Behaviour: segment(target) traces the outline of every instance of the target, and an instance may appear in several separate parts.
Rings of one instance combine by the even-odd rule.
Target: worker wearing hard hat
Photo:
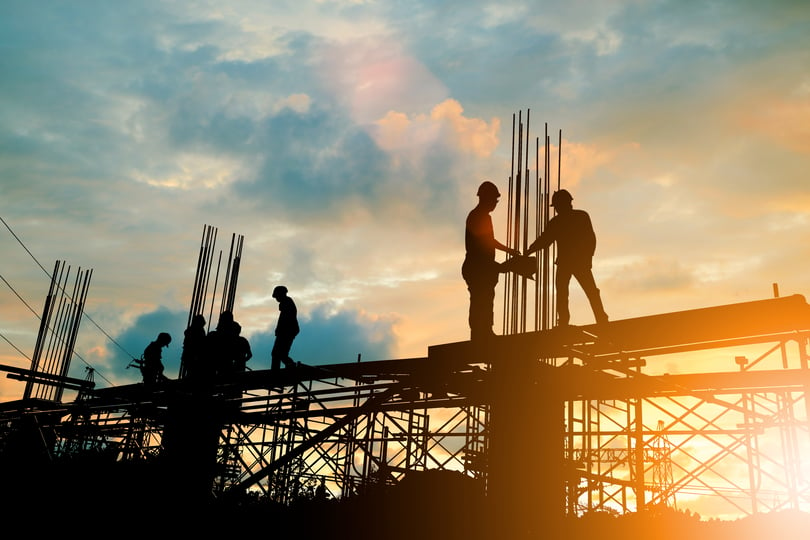
[[[469,321],[471,332],[471,339],[475,340],[493,335],[493,309],[495,290],[499,277],[499,273],[505,270],[495,260],[496,249],[514,255],[519,255],[518,251],[508,247],[495,239],[492,221],[490,214],[497,206],[500,196],[498,189],[491,181],[484,181],[478,188],[477,195],[479,200],[478,204],[468,215],[466,220],[465,239],[466,254],[462,268],[462,275],[467,285],[470,294]]]
[[[288,290],[286,286],[280,285],[275,287],[272,293],[272,297],[279,303],[279,316],[275,332],[275,339],[271,354],[271,370],[279,370],[282,363],[287,367],[290,368],[295,366],[295,362],[288,356],[293,342],[300,330],[297,318],[297,308],[292,298],[288,296]]]
[[[528,248],[527,255],[547,248],[556,241],[557,249],[555,286],[557,295],[557,325],[566,327],[570,321],[569,302],[569,285],[572,276],[576,278],[588,298],[597,323],[608,322],[608,317],[604,310],[599,290],[596,285],[592,272],[592,259],[595,252],[596,238],[590,217],[587,212],[572,207],[573,198],[567,190],[563,189],[554,192],[550,205],[556,210],[556,215],[550,219],[542,233]]]

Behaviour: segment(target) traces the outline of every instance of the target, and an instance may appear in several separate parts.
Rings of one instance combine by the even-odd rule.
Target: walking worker
[[[528,248],[526,255],[548,248],[553,242],[557,243],[556,274],[555,284],[557,297],[557,325],[566,327],[570,321],[569,302],[569,285],[572,276],[576,278],[588,299],[597,323],[607,323],[608,317],[604,310],[599,290],[596,285],[592,272],[592,260],[596,246],[596,237],[589,214],[582,210],[573,208],[572,203],[573,198],[567,190],[561,189],[553,193],[550,205],[555,209],[556,215],[550,219],[543,232]]]
[[[470,294],[469,315],[469,323],[472,341],[494,335],[493,329],[495,288],[499,279],[499,273],[505,270],[495,260],[496,250],[500,250],[515,256],[520,255],[518,251],[508,247],[495,239],[491,213],[497,206],[500,196],[498,188],[491,181],[485,181],[479,185],[477,193],[479,201],[476,207],[470,211],[466,220],[465,235],[465,245],[466,253],[462,268],[462,275],[467,285]]]
[[[271,370],[279,370],[283,361],[285,367],[294,367],[295,363],[289,356],[289,352],[291,348],[293,341],[298,334],[300,330],[297,318],[297,308],[292,298],[288,296],[288,290],[283,284],[275,287],[272,293],[272,297],[279,303],[279,312],[280,312],[275,331],[275,340],[271,354]]]

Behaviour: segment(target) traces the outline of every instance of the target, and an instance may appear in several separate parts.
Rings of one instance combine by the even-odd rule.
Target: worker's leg
[[[468,288],[470,295],[469,315],[468,319],[471,332],[471,339],[475,339],[492,335],[493,317],[493,308],[495,292],[494,286],[484,284],[470,285]]]
[[[585,269],[575,273],[576,278],[586,295],[591,306],[596,322],[601,323],[608,322],[608,317],[604,310],[603,304],[601,298],[600,291],[596,285],[591,269]]]
[[[556,300],[557,308],[557,326],[567,326],[570,320],[569,303],[569,286],[572,273],[569,271],[558,267],[556,271],[555,287],[557,296]]]
[[[276,370],[280,369],[282,361],[284,361],[287,357],[288,349],[285,350],[284,342],[283,338],[276,337],[271,354],[271,370]]]

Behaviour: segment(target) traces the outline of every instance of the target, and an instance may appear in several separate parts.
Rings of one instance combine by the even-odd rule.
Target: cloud
[[[646,294],[668,293],[690,287],[696,283],[696,278],[684,264],[676,259],[668,259],[664,257],[627,257],[600,261],[600,269],[602,273],[607,274],[607,279],[602,283],[613,288],[616,293],[620,293],[631,291],[642,291]]]
[[[312,49],[313,68],[323,86],[337,103],[345,108],[353,122],[362,125],[374,122],[392,109],[408,112],[423,110],[447,97],[447,90],[428,68],[407,52],[395,36],[387,35],[337,42],[327,41]]]
[[[232,183],[239,176],[241,166],[239,162],[227,156],[213,156],[202,153],[184,153],[174,156],[172,165],[175,170],[169,171],[156,171],[148,173],[142,170],[135,170],[130,173],[132,178],[154,186],[183,190],[196,189],[211,189]]]
[[[374,132],[375,140],[381,148],[389,152],[407,155],[407,150],[412,149],[423,152],[437,144],[447,145],[461,153],[469,153],[478,157],[489,157],[499,144],[498,134],[500,127],[500,120],[494,117],[489,123],[481,119],[463,117],[463,107],[456,100],[448,99],[433,107],[429,115],[417,114],[412,120],[404,113],[391,110],[376,122],[377,128]]]
[[[558,173],[560,174],[563,187],[574,188],[579,185],[582,181],[605,169],[615,168],[619,159],[624,159],[636,149],[636,145],[630,144],[619,146],[610,146],[597,143],[591,144],[563,139],[561,143],[555,144],[555,138],[559,141],[559,133],[556,138],[550,135],[549,153],[552,158],[552,178],[556,180]],[[557,163],[559,157],[561,158],[561,162]],[[557,184],[553,181],[552,186]]]
[[[737,112],[738,124],[744,130],[762,133],[775,143],[793,152],[804,154],[810,154],[810,112],[810,91],[796,96],[787,96],[783,97],[771,96],[765,99],[759,99],[756,104],[752,103],[747,107],[734,108]]]
[[[259,136],[263,159],[254,176],[242,179],[233,187],[237,196],[258,202],[271,211],[310,217],[340,213],[340,204],[359,198],[377,200],[390,180],[387,174],[388,158],[373,142],[364,130],[322,110],[316,110],[304,115],[283,111],[264,122]]]
[[[499,122],[496,118],[489,121],[464,116],[462,107],[451,99],[434,106],[429,113],[418,113],[411,117],[400,111],[390,111],[373,126],[362,126],[330,109],[314,107],[302,115],[286,109],[264,120],[253,143],[262,161],[252,174],[246,174],[231,186],[236,196],[276,216],[299,217],[303,222],[320,223],[327,217],[334,224],[363,215],[378,219],[411,221],[418,215],[441,220],[450,209],[458,206],[458,186],[467,181],[477,164],[491,157],[498,143]]]

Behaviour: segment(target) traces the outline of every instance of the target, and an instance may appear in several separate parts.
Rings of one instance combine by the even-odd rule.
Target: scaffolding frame
[[[711,499],[719,515],[751,515],[757,512],[810,509],[810,487],[806,455],[810,445],[807,393],[810,382],[808,367],[808,329],[735,340],[763,351],[750,362],[731,354],[729,371],[645,375],[641,363],[654,363],[653,356],[604,361],[581,351],[599,348],[598,339],[588,344],[552,341],[553,331],[500,337],[520,350],[528,343],[540,343],[533,365],[542,366],[540,373],[559,389],[565,425],[559,463],[539,464],[540,469],[561,466],[567,471],[564,492],[553,495],[563,500],[567,516],[597,511],[634,512],[664,504],[692,511]],[[488,484],[490,469],[492,375],[479,360],[514,361],[523,355],[499,359],[469,342],[432,346],[429,357],[307,367],[295,373],[248,372],[216,388],[226,415],[221,426],[213,494],[248,492],[285,505],[312,495],[315,484],[324,481],[332,498],[355,497],[377,486],[395,484],[411,471],[434,469],[457,471]],[[103,454],[119,461],[148,461],[161,456],[164,424],[172,395],[183,390],[180,379],[153,393],[140,384],[93,390],[88,397],[67,404],[43,403],[3,407],[4,426],[21,417],[33,417],[54,442],[49,452],[53,459],[90,453]],[[424,379],[425,367],[441,375],[447,395],[435,395],[435,378]],[[764,310],[790,308],[776,299],[761,301]],[[805,309],[803,297],[782,299]],[[548,434],[526,433],[527,444]],[[546,415],[546,410],[526,410],[526,417]],[[723,357],[736,347],[713,349]]]

